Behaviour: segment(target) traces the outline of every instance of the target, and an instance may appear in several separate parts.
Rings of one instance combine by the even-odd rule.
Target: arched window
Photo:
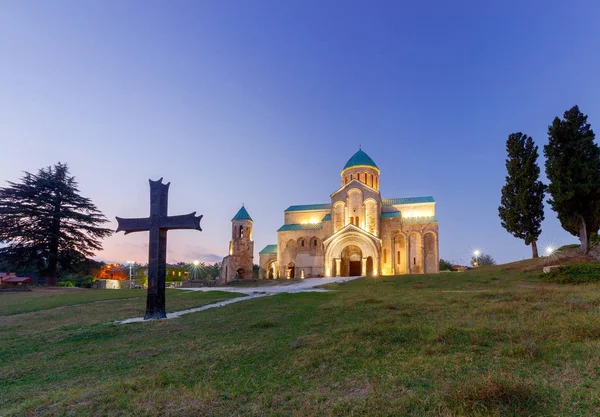
[[[385,249],[383,249],[383,263],[387,263],[387,250]]]
[[[301,247],[304,247],[305,243],[303,239],[302,239],[300,243],[301,243]]]
[[[317,245],[317,239],[315,239],[317,238],[313,239],[313,246],[316,247]]]
[[[242,238],[244,237],[244,230],[243,226],[240,226],[240,230],[239,237]]]

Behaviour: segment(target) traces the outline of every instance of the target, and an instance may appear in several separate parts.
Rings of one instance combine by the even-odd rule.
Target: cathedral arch
[[[360,223],[359,222],[363,205],[363,194],[361,190],[356,188],[351,188],[347,194],[347,198],[348,216],[353,219],[352,223],[359,227]]]
[[[433,232],[429,231],[423,235],[423,240],[424,264],[424,271],[426,274],[437,273],[439,268],[437,251],[438,249],[437,235]]]
[[[369,198],[364,201],[365,211],[365,230],[374,235],[378,235],[378,207],[377,202],[374,198]]]
[[[421,233],[414,231],[416,232],[410,232],[408,236],[409,250],[409,272],[414,274],[418,274],[423,273],[422,244],[422,237]]]
[[[355,231],[349,231],[328,242],[325,242],[325,264],[332,269],[329,269],[339,276],[341,275],[341,266],[337,271],[336,261],[340,261],[342,257],[342,252],[344,248],[351,245],[359,248],[363,258],[372,257],[373,261],[373,276],[378,275],[380,258],[379,253],[381,243],[363,232]]]
[[[397,274],[407,274],[409,264],[408,260],[407,241],[407,237],[403,232],[398,232],[394,237],[393,242],[393,246],[394,272]]]

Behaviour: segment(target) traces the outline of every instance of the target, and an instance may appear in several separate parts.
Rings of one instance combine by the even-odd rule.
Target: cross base
[[[153,294],[149,292],[147,296],[147,305],[144,320],[157,319],[161,319],[166,318],[164,288],[161,298],[159,294]]]

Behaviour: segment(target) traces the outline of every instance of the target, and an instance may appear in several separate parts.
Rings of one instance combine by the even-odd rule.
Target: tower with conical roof
[[[254,243],[252,239],[253,220],[246,209],[243,205],[232,219],[232,237],[229,246],[229,255],[224,258],[222,263],[219,280],[221,284],[226,284],[232,281],[240,279],[252,279]]]
[[[341,172],[342,182],[342,187],[349,183],[351,181],[355,179],[379,191],[379,178],[380,170],[373,160],[360,148],[347,162]]]

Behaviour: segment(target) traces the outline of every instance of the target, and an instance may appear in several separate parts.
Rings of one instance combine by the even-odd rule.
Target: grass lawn
[[[600,416],[600,284],[559,286],[538,282],[538,273],[512,265],[453,274],[363,279],[329,286],[335,293],[280,294],[186,315],[178,319],[123,325],[112,324],[114,320],[143,315],[146,292],[139,290],[0,294],[0,415],[29,415],[272,416],[339,415],[392,416],[494,416]],[[167,306],[172,311],[239,296],[235,294],[168,291]]]

